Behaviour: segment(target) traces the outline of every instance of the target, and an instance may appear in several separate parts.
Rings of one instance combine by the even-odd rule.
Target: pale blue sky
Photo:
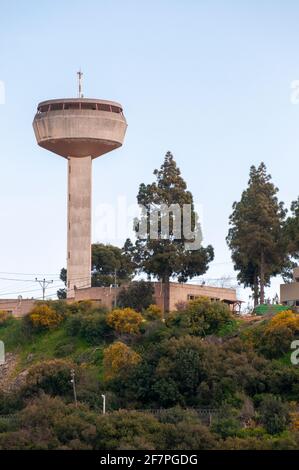
[[[247,182],[250,165],[264,160],[280,191],[280,197],[288,204],[298,196],[299,124],[299,107],[290,103],[290,83],[299,78],[299,5],[297,1],[159,0],[143,1],[109,0],[56,0],[32,1],[2,0],[0,19],[0,80],[4,81],[6,89],[6,103],[0,106],[0,147],[1,169],[0,200],[1,233],[0,254],[0,277],[16,277],[32,279],[37,272],[57,279],[60,268],[65,265],[66,241],[66,161],[37,147],[32,128],[32,121],[37,103],[45,99],[74,96],[76,92],[76,72],[81,65],[84,75],[84,91],[86,96],[119,101],[123,104],[129,127],[124,147],[95,161],[93,171],[94,242],[100,238],[96,228],[96,211],[101,203],[116,204],[118,196],[126,196],[129,205],[134,202],[140,182],[151,182],[153,169],[160,165],[167,150],[172,151],[195,199],[203,208],[204,243],[211,243],[215,249],[215,261],[206,276],[213,279],[234,273],[225,240],[232,203],[239,197]],[[0,295],[39,288],[32,283],[0,280]],[[5,273],[33,273],[29,276],[4,275]],[[271,294],[276,291],[276,282]]]

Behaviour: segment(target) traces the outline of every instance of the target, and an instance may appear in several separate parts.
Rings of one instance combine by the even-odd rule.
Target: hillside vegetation
[[[291,342],[299,335],[299,316],[291,311],[281,312],[274,316],[251,323],[233,316],[225,304],[201,298],[180,307],[180,311],[170,313],[164,320],[158,307],[153,305],[139,312],[129,307],[119,308],[109,312],[88,302],[68,304],[64,301],[54,301],[38,304],[28,316],[20,320],[0,315],[0,340],[4,341],[8,360],[7,366],[0,369],[0,449],[218,449],[294,449],[299,447],[299,367],[290,362]],[[102,415],[102,394],[106,394],[107,414]],[[71,370],[74,374],[77,406],[71,381]]]

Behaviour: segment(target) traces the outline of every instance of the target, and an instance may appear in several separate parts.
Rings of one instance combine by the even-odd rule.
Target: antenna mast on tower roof
[[[84,96],[82,92],[82,85],[83,73],[80,68],[80,70],[77,72],[78,78],[78,96],[79,98],[83,98]]]

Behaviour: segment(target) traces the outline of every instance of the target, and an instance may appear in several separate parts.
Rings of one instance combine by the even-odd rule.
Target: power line
[[[0,297],[3,297],[9,295],[18,295],[29,293],[33,293],[39,291],[39,289],[31,289],[23,290],[19,289],[19,290],[6,291],[7,286],[6,289],[2,289],[2,291],[0,291]],[[44,280],[49,284],[52,284],[54,281],[53,287],[49,288],[46,284],[46,288],[51,289],[49,290],[57,289],[65,287],[65,286],[64,282],[59,279],[53,279],[55,280],[48,281]],[[86,281],[83,286],[79,286],[81,287],[79,288],[90,287],[90,278],[88,277],[82,277],[80,278],[76,278],[72,279],[73,282],[77,281],[81,281],[82,282]],[[38,280],[29,280],[11,279],[5,278],[5,280],[18,281],[22,282],[25,281],[31,282],[32,286],[36,282],[44,283],[43,282],[44,279]],[[41,285],[42,289],[43,287],[41,283]]]
[[[30,279],[24,279],[8,278],[4,278],[0,277],[0,280],[9,281],[27,282],[35,282]]]
[[[15,295],[20,294],[31,293],[40,291],[40,289],[33,289],[29,290],[24,290],[26,291],[19,290],[17,291],[0,293],[0,296]],[[56,285],[49,289],[57,289],[61,287],[63,285]]]
[[[9,278],[4,278],[0,277],[0,280],[3,281],[21,282],[25,282],[34,283],[35,281],[35,279],[31,280],[33,279],[25,279]],[[54,278],[55,281],[60,281],[60,279],[58,278]]]
[[[0,274],[3,275],[15,275],[32,276],[58,276],[61,274],[59,273],[36,273],[32,273],[8,272],[1,272],[0,270]]]

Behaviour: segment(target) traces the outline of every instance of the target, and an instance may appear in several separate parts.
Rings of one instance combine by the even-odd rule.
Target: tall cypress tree
[[[190,205],[190,229],[198,235],[200,230],[197,214],[194,209],[193,197],[181,175],[180,170],[177,166],[172,154],[167,152],[163,163],[159,170],[153,170],[157,181],[147,185],[141,183],[137,197],[138,204],[145,208],[145,215],[136,221],[135,228],[138,233],[141,223],[146,222],[147,230],[147,239],[137,239],[133,249],[134,259],[140,270],[151,276],[157,277],[164,285],[164,310],[169,312],[169,287],[170,279],[176,277],[179,282],[185,282],[190,278],[205,273],[214,257],[213,247],[209,245],[205,248],[198,246],[195,250],[185,245],[192,239],[188,240],[183,229],[184,221],[181,217],[181,237],[177,238],[175,214],[169,213],[169,238],[164,238],[161,226],[161,216],[163,216],[163,209],[159,213],[158,236],[155,240],[150,237],[150,223],[148,218],[155,210],[159,211],[163,205],[169,207],[173,204],[177,204],[183,212],[183,205]],[[141,219],[145,217],[147,222]]]
[[[283,234],[283,227],[286,211],[282,202],[278,202],[277,194],[278,190],[271,181],[271,175],[267,174],[266,165],[262,162],[258,167],[252,166],[250,170],[250,175],[247,189],[242,193],[241,200],[233,204],[233,211],[229,219],[230,227],[227,238],[227,242],[232,252],[232,257],[235,267],[239,272],[238,277],[239,282],[252,289],[255,303],[264,303],[265,299],[264,289],[270,282],[271,277],[281,273],[287,261],[285,242]]]

